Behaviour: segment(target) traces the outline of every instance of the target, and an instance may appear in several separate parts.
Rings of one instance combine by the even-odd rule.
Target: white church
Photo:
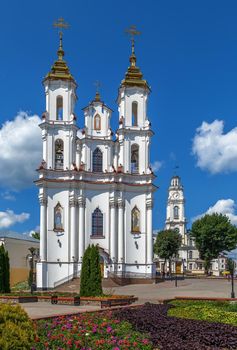
[[[83,254],[89,244],[94,244],[99,246],[103,277],[116,276],[123,277],[135,276],[139,278],[150,278],[154,275],[153,253],[152,220],[153,194],[157,187],[152,183],[155,177],[150,166],[150,150],[153,133],[147,114],[147,107],[150,88],[136,64],[136,58],[133,39],[129,66],[119,88],[117,97],[118,111],[118,127],[114,134],[110,127],[112,111],[101,99],[98,91],[94,99],[83,109],[84,117],[77,117],[74,112],[77,96],[77,84],[64,59],[64,52],[62,44],[62,35],[60,35],[60,44],[57,53],[57,59],[43,81],[46,101],[46,110],[43,114],[41,123],[43,150],[42,162],[38,170],[39,178],[36,183],[39,189],[40,215],[40,257],[37,267],[37,288],[42,289],[53,288],[80,275]]]

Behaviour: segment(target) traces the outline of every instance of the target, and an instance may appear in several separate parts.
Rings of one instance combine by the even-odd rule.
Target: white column
[[[39,198],[40,204],[40,257],[41,261],[46,261],[47,259],[47,199],[43,197],[41,197]]]
[[[116,248],[116,240],[115,223],[115,212],[116,208],[114,200],[111,200],[110,203],[110,257],[114,263],[114,260],[115,262],[117,257]]]
[[[153,261],[153,245],[152,228],[152,201],[150,201],[146,203],[147,219],[147,264],[151,264]]]
[[[118,204],[118,261],[119,263],[123,263],[124,261],[124,205],[123,201],[119,201]]]
[[[77,239],[76,230],[76,213],[77,203],[75,199],[74,198],[70,198],[70,204],[71,222],[71,246],[70,244],[71,249],[70,260],[73,261],[77,261],[78,259]]]
[[[79,260],[81,263],[85,248],[85,202],[83,198],[80,198],[79,201]]]

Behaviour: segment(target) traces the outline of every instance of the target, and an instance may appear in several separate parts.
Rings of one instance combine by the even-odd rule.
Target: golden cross
[[[64,29],[68,29],[70,25],[69,24],[65,22],[64,18],[60,17],[57,21],[53,23],[53,25],[55,28],[59,28],[60,45],[61,48],[62,46],[62,39],[63,31]]]
[[[135,51],[134,49],[135,41],[134,37],[137,35],[140,35],[141,33],[141,32],[137,30],[135,25],[131,25],[130,28],[125,30],[125,32],[129,34],[131,38],[132,46],[132,51],[133,55]]]
[[[57,20],[59,21],[54,22],[53,25],[55,28],[60,28],[60,31],[64,30],[62,29],[67,29],[69,28],[69,24],[65,22],[64,17],[63,19],[62,17]]]

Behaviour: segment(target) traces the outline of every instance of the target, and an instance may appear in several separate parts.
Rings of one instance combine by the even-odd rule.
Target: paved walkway
[[[226,280],[218,279],[214,280],[208,279],[187,279],[183,280],[177,280],[177,287],[175,287],[175,281],[168,281],[161,283],[157,284],[145,285],[129,285],[121,287],[117,287],[111,288],[114,294],[134,295],[139,298],[138,302],[143,303],[149,301],[153,302],[157,302],[164,299],[174,298],[176,296],[206,297],[219,297],[223,298],[230,297],[231,289],[231,283]],[[235,281],[236,293],[237,296],[237,281]]]
[[[86,306],[62,305],[58,304],[56,305],[52,304],[49,302],[36,302],[34,303],[24,303],[20,304],[22,308],[23,307],[30,317],[30,318],[35,319],[47,317],[51,317],[60,315],[73,314],[86,312],[91,311],[96,311],[101,310],[100,306],[84,305]]]
[[[178,281],[178,287],[175,287],[175,281],[167,281],[159,284],[143,285],[133,285],[121,286],[107,289],[103,289],[110,294],[131,295],[138,297],[137,304],[142,304],[149,301],[150,302],[156,303],[164,299],[174,298],[176,296],[205,297],[219,297],[223,298],[230,297],[231,289],[231,283],[226,280],[190,279],[186,279],[182,281]],[[39,302],[37,303],[26,303],[20,305],[24,308],[31,318],[36,318],[67,314],[80,312],[101,310],[100,306],[84,305],[80,306],[64,305],[53,305],[47,302]],[[237,281],[235,281],[236,294],[237,296]]]

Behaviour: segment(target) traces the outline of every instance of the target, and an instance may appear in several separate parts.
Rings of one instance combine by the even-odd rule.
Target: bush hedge
[[[0,304],[0,350],[30,350],[32,346],[34,339],[35,334],[33,324],[24,310],[18,305],[4,304]]]

